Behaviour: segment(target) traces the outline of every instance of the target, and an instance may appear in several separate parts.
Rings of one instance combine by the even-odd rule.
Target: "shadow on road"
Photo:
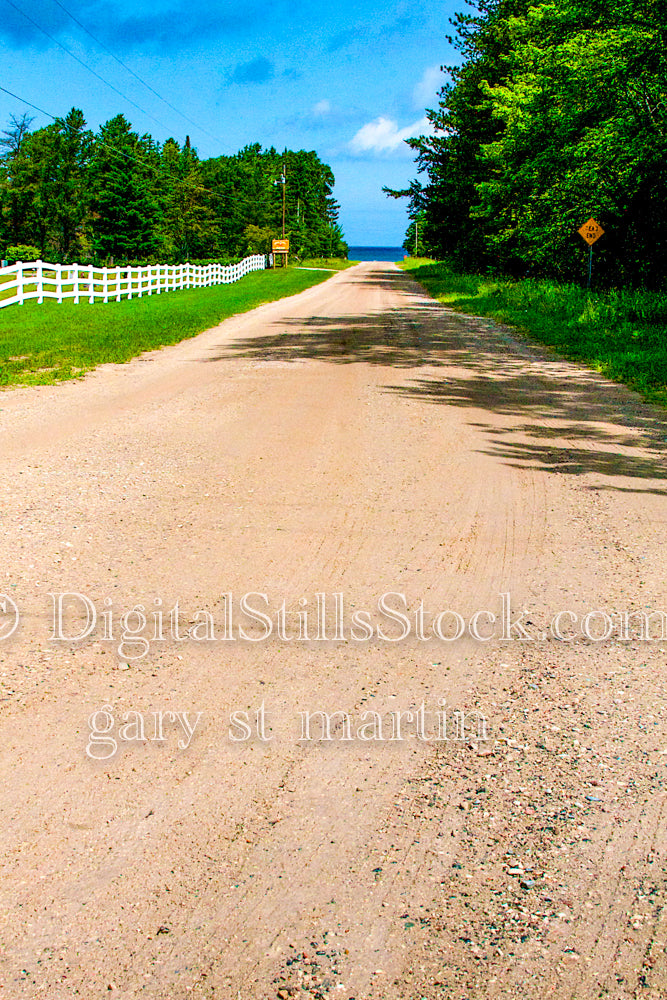
[[[429,404],[454,406],[473,411],[469,424],[478,429],[487,441],[482,451],[496,457],[513,467],[540,469],[548,472],[572,475],[594,473],[606,477],[626,477],[632,480],[667,480],[664,446],[667,435],[667,419],[622,387],[608,383],[588,371],[571,366],[568,372],[565,362],[547,357],[537,348],[532,353],[518,341],[513,347],[522,354],[517,358],[505,342],[497,344],[497,351],[479,351],[465,362],[465,373],[451,371],[443,378],[419,378],[408,384],[386,386],[388,391]],[[660,485],[623,487],[609,483],[588,488],[667,494]],[[484,420],[484,414],[494,415]]]
[[[365,364],[403,370],[425,368],[447,370],[385,387],[385,391],[427,404],[454,406],[470,411],[469,421],[487,441],[483,451],[515,467],[540,469],[554,473],[577,475],[592,473],[607,477],[626,477],[636,482],[627,488],[611,483],[588,488],[637,491],[667,495],[667,490],[655,484],[640,487],[636,480],[667,480],[664,446],[667,435],[667,423],[662,414],[623,388],[607,382],[587,370],[557,359],[539,345],[530,345],[518,335],[486,319],[460,315],[427,298],[401,308],[356,315],[344,313],[342,297],[340,314],[281,319],[264,335],[240,339],[220,349],[210,362],[243,358],[261,362],[292,362],[314,360],[337,364]],[[378,268],[359,275],[348,271],[346,284],[414,293],[420,289],[405,272]]]

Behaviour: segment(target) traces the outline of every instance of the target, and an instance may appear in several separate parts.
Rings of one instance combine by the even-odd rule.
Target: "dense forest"
[[[187,260],[228,259],[269,250],[271,238],[282,235],[283,180],[285,176],[286,233],[291,239],[291,251],[300,256],[347,255],[338,221],[338,205],[332,196],[334,178],[331,169],[314,152],[263,150],[259,144],[247,146],[238,153],[201,161],[187,138],[183,146],[171,138],[161,145],[148,135],[139,136],[122,114],[115,117],[94,133],[87,128],[82,111],[73,108],[66,117],[34,132],[29,117],[13,117],[0,138],[0,257],[30,259],[30,254],[55,262],[125,263],[135,261],[179,263]]]
[[[415,180],[407,191],[387,191],[392,196],[409,196],[412,222],[405,244],[412,252],[417,221],[419,250],[449,261],[459,269],[499,273],[514,277],[533,276],[580,281],[589,251],[576,230],[592,216],[606,232],[595,245],[595,271],[601,284],[664,288],[667,260],[667,8],[664,0],[545,0],[477,0],[470,12],[455,16],[453,41],[462,56],[460,65],[448,67],[449,81],[440,92],[438,107],[427,113],[436,135],[410,140],[423,180]]]

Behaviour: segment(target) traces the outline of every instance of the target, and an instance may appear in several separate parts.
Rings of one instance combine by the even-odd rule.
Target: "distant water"
[[[394,262],[403,260],[406,255],[406,251],[401,247],[350,246],[348,252],[348,259],[359,261],[389,261]]]

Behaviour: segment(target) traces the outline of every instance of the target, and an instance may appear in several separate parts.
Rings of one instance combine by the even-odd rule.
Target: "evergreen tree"
[[[596,246],[597,272],[607,283],[662,285],[667,247],[667,29],[662,1],[646,0],[571,0],[530,3],[525,0],[481,0],[475,12],[455,18],[457,42],[464,61],[449,69],[450,81],[441,92],[438,108],[428,113],[437,135],[410,141],[426,181],[407,190],[412,212],[425,211],[427,240],[437,256],[449,258],[462,268],[575,279],[582,275],[587,249],[576,231],[591,215],[601,222],[606,234]]]
[[[163,209],[161,220],[161,232],[162,256],[180,263],[193,258],[210,256],[217,249],[217,227],[209,204],[210,194],[203,183],[201,166],[196,153],[191,147],[188,139],[182,149],[175,140],[169,139],[162,147],[159,184]]]
[[[347,250],[338,222],[339,207],[333,197],[334,173],[314,152],[265,150],[258,144],[248,145],[232,156],[221,156],[201,163],[188,138],[182,148],[171,138],[161,147],[148,136],[139,137],[122,114],[108,121],[95,136],[88,131],[81,111],[73,109],[65,119],[31,133],[29,118],[13,119],[0,141],[0,200],[0,245],[37,244],[41,254],[56,260],[126,261],[156,259],[172,262],[201,258],[228,257],[270,250],[271,239],[282,235],[284,175],[286,235],[292,239],[292,251],[299,255],[346,254]]]
[[[158,230],[159,208],[155,193],[156,180],[159,166],[159,151],[148,135],[141,138],[133,131],[122,113],[102,126],[96,138],[90,172],[90,186],[92,214],[92,248],[98,258],[112,257],[117,260],[146,259],[152,257],[159,244]]]

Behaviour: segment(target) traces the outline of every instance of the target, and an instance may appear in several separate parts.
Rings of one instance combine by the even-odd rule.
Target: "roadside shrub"
[[[39,260],[41,256],[41,251],[37,247],[29,245],[15,245],[13,246],[8,246],[4,253],[0,256],[7,261],[9,265],[15,264],[19,261],[23,262],[27,262]]]

